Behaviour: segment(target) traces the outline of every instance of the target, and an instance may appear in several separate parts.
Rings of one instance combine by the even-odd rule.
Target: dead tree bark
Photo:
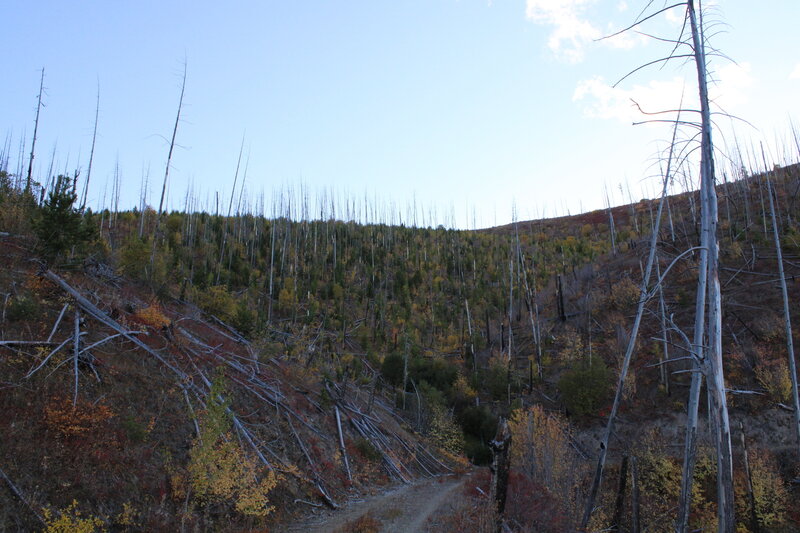
[[[350,469],[348,456],[343,437],[340,413],[338,407],[339,406],[335,406],[335,413],[337,425],[338,435],[339,442],[342,453],[347,476],[349,481],[352,482],[352,477]]]
[[[717,512],[719,533],[733,533],[735,528],[733,492],[733,471],[729,421],[722,360],[721,325],[721,304],[717,232],[718,212],[715,182],[711,118],[707,86],[704,27],[698,19],[693,0],[687,0],[687,6],[697,73],[701,112],[701,209],[703,233],[708,247],[708,350],[703,362],[708,383],[707,389],[710,402],[710,418],[714,428],[717,457]]]
[[[78,306],[75,307],[74,326],[74,337],[73,344],[74,342],[73,359],[74,383],[73,408],[76,406],[77,402],[79,378],[79,364],[78,366],[80,351],[80,312]]]
[[[556,289],[557,293],[557,308],[558,316],[560,321],[564,322],[566,321],[566,317],[564,305],[563,287],[562,278],[561,274],[557,274],[557,285]]]
[[[471,323],[471,317],[469,308],[468,299],[465,298],[465,309],[467,318],[467,322],[469,339],[469,349],[472,360],[473,366],[473,372],[477,380],[477,365],[475,352],[474,348],[473,335]]]
[[[40,513],[35,509],[21,491],[12,481],[1,468],[0,470],[0,475],[4,480],[9,488],[14,494],[31,512],[37,519],[40,523],[45,524],[44,520]]]
[[[640,524],[640,507],[639,500],[640,494],[639,489],[637,461],[635,455],[631,458],[632,476],[632,500],[631,533],[640,533],[641,529]]]
[[[620,468],[619,481],[617,496],[615,504],[615,510],[611,528],[612,531],[622,531],[622,524],[625,496],[627,488],[628,464],[629,458],[626,454],[622,460]]]
[[[794,410],[794,422],[798,446],[798,453],[800,453],[800,399],[798,395],[798,384],[796,363],[793,346],[793,337],[789,306],[789,300],[785,275],[784,273],[781,243],[775,215],[775,206],[773,198],[773,191],[768,174],[767,181],[770,205],[772,216],[772,222],[781,288],[783,303],[784,318],[787,348],[787,352],[789,371],[792,383],[792,395]]]
[[[497,432],[494,438],[489,444],[493,454],[492,470],[491,501],[494,502],[497,518],[496,528],[498,533],[502,531],[503,515],[506,503],[510,465],[510,449],[512,437],[506,419],[501,419]]]
[[[60,313],[55,323],[47,340],[48,343],[51,342],[54,335],[57,330],[64,315],[67,309],[69,304],[64,304]]]
[[[44,75],[44,67],[41,71],[40,88],[38,98],[34,129],[31,148],[29,159],[29,164],[27,172],[25,190],[26,194],[31,192],[32,171],[35,154],[35,146],[37,138],[39,117],[40,115],[40,110],[42,106],[43,83]]]
[[[665,393],[669,396],[671,395],[670,388],[669,374],[666,363],[669,359],[669,345],[668,332],[666,324],[666,308],[663,291],[663,285],[660,283],[658,288],[659,294],[659,309],[660,323],[663,337],[662,342],[662,349],[660,369],[660,377],[662,384],[665,388]],[[660,268],[657,258],[656,262],[657,272],[657,276],[661,278]]]
[[[94,125],[92,141],[86,179],[83,188],[81,199],[80,210],[83,211],[86,204],[88,193],[89,182],[93,164],[93,158],[96,142],[96,138],[99,115],[100,91],[99,80],[98,78],[95,121]]]
[[[150,261],[151,269],[154,263],[156,250],[163,212],[165,198],[172,155],[174,150],[175,142],[182,109],[182,104],[185,92],[185,85],[187,69],[186,63],[184,61],[184,67],[181,90],[178,109],[174,125],[166,164],[165,168],[165,172],[157,215],[156,230],[153,240],[153,244]]]
[[[228,225],[231,214],[236,185],[237,185],[238,177],[245,138],[243,135],[239,153],[237,163],[229,204],[227,215],[225,219],[222,231],[222,240],[220,248],[220,255],[217,267],[217,271],[215,280],[215,284],[219,284],[227,238],[227,233]]]
[[[753,533],[760,533],[761,530],[756,510],[756,504],[753,491],[751,470],[750,468],[748,450],[742,422],[739,422],[740,435],[746,478],[746,486],[747,494],[750,506],[750,513],[751,529]]]
[[[533,341],[535,342],[537,351],[536,354],[537,370],[539,381],[543,380],[542,353],[539,324],[537,296],[535,292],[536,287],[534,278],[534,288],[532,292],[528,282],[528,276],[526,267],[524,254],[519,249],[519,259],[522,269],[522,275],[525,285],[525,294]],[[532,368],[531,370],[530,388],[532,391]],[[535,275],[535,264],[534,266],[534,277]],[[517,247],[519,248],[519,239]]]

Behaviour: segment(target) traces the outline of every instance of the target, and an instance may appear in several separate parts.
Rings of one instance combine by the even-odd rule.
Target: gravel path
[[[363,516],[368,515],[381,522],[381,533],[420,533],[428,531],[429,521],[439,515],[445,515],[459,508],[465,502],[460,490],[469,474],[458,477],[449,476],[422,480],[395,488],[383,493],[368,497],[363,500],[353,502],[338,511],[327,511],[304,522],[291,525],[278,531],[312,533],[332,533],[346,524],[354,521]]]

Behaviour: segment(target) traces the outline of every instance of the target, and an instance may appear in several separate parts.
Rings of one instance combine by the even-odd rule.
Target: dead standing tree
[[[178,126],[180,120],[182,108],[182,104],[185,92],[185,86],[187,70],[187,65],[184,60],[184,65],[178,109],[170,143],[167,161],[165,168],[165,172],[157,215],[155,236],[154,234],[150,263],[151,270],[154,264],[156,249],[161,228],[161,224],[163,213],[164,202],[167,188],[168,179],[172,156],[174,149]]]
[[[722,363],[721,328],[721,309],[717,233],[718,214],[715,181],[711,114],[708,97],[706,44],[703,23],[693,0],[667,6],[647,15],[642,14],[635,23],[614,35],[631,30],[662,13],[677,8],[685,9],[684,23],[678,40],[666,40],[674,44],[673,50],[665,57],[640,66],[622,79],[647,66],[666,63],[680,58],[693,60],[696,65],[700,110],[681,110],[699,114],[699,121],[683,122],[678,118],[669,122],[693,126],[700,130],[700,165],[701,171],[700,206],[701,218],[700,249],[693,354],[697,366],[693,375],[689,402],[682,491],[676,528],[679,533],[686,531],[696,448],[695,444],[701,373],[706,377],[708,384],[709,417],[712,425],[717,458],[717,513],[719,532],[730,533],[734,532],[733,483],[731,441]],[[597,470],[582,521],[583,528],[588,524],[599,487],[613,421],[630,355],[626,352],[617,393],[601,447]],[[643,282],[642,297],[645,293],[649,276],[649,266]],[[676,53],[682,47],[688,47],[692,53]],[[633,329],[637,329],[642,303]],[[708,324],[708,334],[704,335],[706,320]],[[630,338],[635,339],[635,331]],[[690,34],[686,35],[687,26]]]
[[[697,313],[703,312],[703,307],[707,306],[708,331],[705,344],[699,349],[702,334],[698,334],[698,329],[702,329],[703,316],[696,317],[695,353],[700,372],[706,377],[709,406],[709,418],[711,422],[717,458],[717,504],[718,532],[733,533],[735,528],[732,454],[730,430],[722,361],[721,301],[719,275],[719,253],[717,237],[718,208],[715,184],[715,177],[711,114],[709,102],[707,80],[707,64],[702,19],[698,14],[693,0],[688,0],[686,4],[686,16],[691,32],[691,42],[697,73],[701,121],[701,159],[700,164],[701,186],[701,258],[705,256],[706,264],[701,260],[697,292]],[[695,446],[697,411],[699,403],[700,375],[693,377],[690,395],[682,488],[678,521],[675,529],[680,533],[687,531],[691,488],[696,450]],[[705,306],[700,303],[705,293]]]
[[[81,197],[80,206],[82,212],[85,208],[88,194],[89,180],[90,180],[96,143],[98,121],[99,119],[100,91],[99,78],[98,80],[97,87],[96,110],[91,147],[86,179],[83,185],[83,189]]]
[[[26,179],[25,190],[26,193],[30,193],[31,189],[33,165],[35,153],[35,146],[37,138],[39,119],[42,103],[44,72],[44,67],[41,71],[40,88],[37,99],[37,108],[34,129],[27,173]]]

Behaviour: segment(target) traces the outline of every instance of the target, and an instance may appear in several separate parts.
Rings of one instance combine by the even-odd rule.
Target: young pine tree
[[[74,249],[78,253],[84,252],[86,246],[96,236],[97,230],[90,217],[85,217],[82,211],[75,207],[76,195],[72,187],[73,178],[59,174],[47,199],[40,208],[35,211],[32,223],[34,231],[38,239],[38,249],[43,259],[50,264],[56,264],[65,259],[66,255]]]

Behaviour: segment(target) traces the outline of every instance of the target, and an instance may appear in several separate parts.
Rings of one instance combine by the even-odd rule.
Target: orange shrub
[[[134,314],[134,319],[143,324],[160,330],[163,327],[169,326],[171,322],[169,318],[165,316],[162,310],[156,304],[148,307],[137,310]]]
[[[82,435],[98,427],[115,415],[111,409],[101,402],[94,404],[81,399],[74,407],[71,399],[65,396],[57,396],[51,400],[45,408],[45,422],[50,429],[67,438]]]

